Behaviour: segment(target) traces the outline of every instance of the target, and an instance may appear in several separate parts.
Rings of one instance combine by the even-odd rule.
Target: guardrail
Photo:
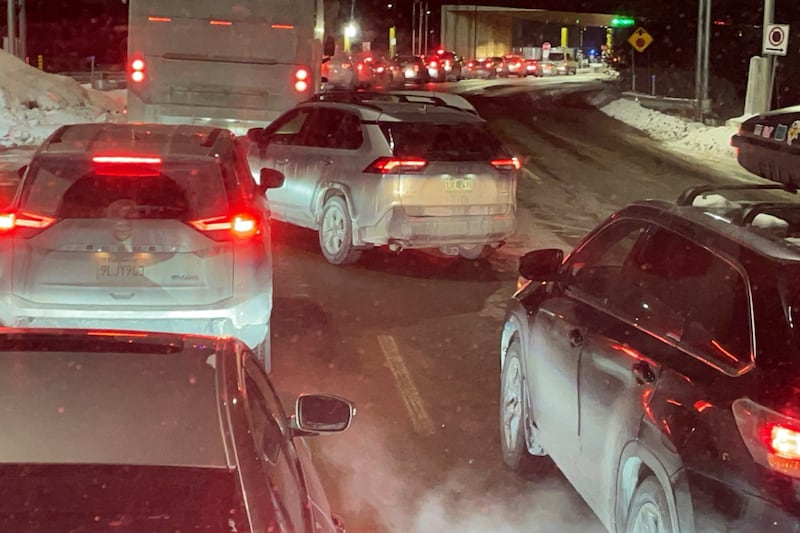
[[[79,83],[84,84],[89,84],[93,89],[100,90],[110,90],[123,89],[127,88],[127,77],[125,72],[115,71],[106,71],[96,70],[93,72],[61,72],[57,74],[70,77],[74,79]]]

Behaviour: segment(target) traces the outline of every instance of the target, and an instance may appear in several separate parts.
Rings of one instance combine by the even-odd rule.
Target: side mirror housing
[[[260,171],[260,179],[258,188],[261,193],[265,193],[269,189],[281,187],[283,185],[285,178],[282,172],[271,168],[262,168]]]
[[[249,140],[256,143],[260,143],[264,140],[265,128],[249,128],[246,135]]]
[[[533,281],[552,281],[557,279],[559,269],[563,261],[564,253],[561,249],[543,249],[529,252],[524,255],[520,258],[519,269],[519,273],[523,278]]]
[[[350,401],[336,396],[324,394],[303,394],[298,397],[296,403],[296,414],[294,419],[296,427],[302,432],[318,433],[339,432],[346,430],[351,424],[356,412],[355,408]]]

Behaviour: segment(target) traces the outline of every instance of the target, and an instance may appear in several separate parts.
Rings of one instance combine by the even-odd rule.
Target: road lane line
[[[409,416],[416,432],[425,435],[432,435],[435,430],[433,422],[426,410],[421,396],[415,386],[394,338],[388,335],[379,335],[378,341],[389,367],[393,375]]]

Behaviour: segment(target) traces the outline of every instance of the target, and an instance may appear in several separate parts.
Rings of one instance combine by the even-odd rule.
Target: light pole
[[[771,110],[772,104],[772,98],[774,78],[776,64],[775,57],[770,54],[761,54],[764,56],[765,66],[764,70],[766,77],[766,81],[765,85],[766,93],[765,101],[761,112],[767,112]],[[762,35],[762,43],[765,39],[768,26],[774,22],[774,0],[764,0]]]
[[[7,0],[7,11],[8,33],[8,45],[7,52],[12,55],[16,55],[16,27],[15,0]]]

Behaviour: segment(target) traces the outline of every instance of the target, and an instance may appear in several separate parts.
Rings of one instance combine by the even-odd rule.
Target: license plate
[[[447,178],[445,181],[445,192],[467,192],[472,191],[473,187],[473,179],[457,178]]]
[[[97,279],[120,278],[127,278],[144,277],[144,265],[139,264],[132,262],[104,262],[97,266]]]

